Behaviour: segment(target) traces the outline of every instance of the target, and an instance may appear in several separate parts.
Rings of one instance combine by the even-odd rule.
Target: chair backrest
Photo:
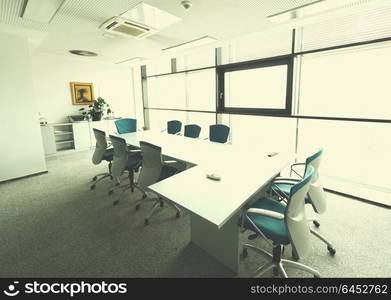
[[[287,208],[285,212],[285,221],[292,245],[296,251],[300,258],[305,255],[308,250],[310,243],[310,231],[305,211],[305,203],[304,199],[307,193],[311,183],[312,178],[314,174],[314,169],[312,166],[308,166],[306,169],[305,175],[303,180],[291,187]]]
[[[184,136],[187,137],[198,138],[200,134],[201,128],[200,126],[193,124],[189,124],[191,125],[185,125],[184,128]]]
[[[172,120],[167,122],[167,133],[171,134],[175,134],[181,131],[182,125],[181,121],[176,120]]]
[[[117,178],[121,176],[126,166],[128,159],[129,154],[128,153],[127,145],[125,139],[121,138],[121,137],[110,135],[109,137],[114,149],[114,152],[112,165],[111,172],[112,170],[112,175]]]
[[[323,153],[323,149],[319,149],[316,153],[310,156],[306,160],[306,171],[309,166],[312,166],[314,169],[314,173],[308,193],[311,204],[313,208],[316,213],[321,214],[326,211],[327,207],[326,195],[322,186],[319,179],[319,175],[318,171]]]
[[[210,125],[209,128],[209,140],[214,142],[225,143],[227,142],[230,130],[231,129],[227,126],[222,124],[217,124],[215,125]]]
[[[137,128],[137,121],[136,119],[126,118],[122,118],[124,119],[119,119],[115,121],[116,129],[117,127],[117,132],[120,134],[127,133],[136,132]]]
[[[94,134],[96,141],[96,146],[95,150],[93,154],[92,160],[93,164],[99,164],[102,160],[105,152],[107,148],[106,134],[104,131],[94,128],[93,129]]]
[[[158,182],[163,167],[162,156],[162,151],[161,147],[154,145],[144,141],[140,141],[140,146],[142,154],[142,167],[137,182],[140,187],[145,188],[152,184]]]

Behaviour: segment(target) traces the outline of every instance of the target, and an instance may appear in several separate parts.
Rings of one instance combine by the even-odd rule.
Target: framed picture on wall
[[[93,90],[93,84],[91,83],[74,82],[70,82],[72,98],[72,104],[75,105],[89,105],[93,104],[94,97]]]

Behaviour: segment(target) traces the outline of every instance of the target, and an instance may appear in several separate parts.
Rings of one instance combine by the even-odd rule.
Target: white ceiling
[[[71,56],[67,51],[71,49],[79,49],[97,52],[99,56],[94,59],[113,63],[135,57],[148,57],[156,55],[161,49],[207,35],[212,36],[222,41],[275,26],[267,20],[266,16],[309,3],[315,0],[192,0],[193,6],[187,10],[182,7],[179,0],[145,0],[144,2],[182,18],[183,21],[165,29],[150,37],[142,40],[136,40],[124,37],[109,38],[102,35],[102,31],[98,28],[103,22],[128,10],[138,4],[141,0],[66,0],[49,25],[19,18],[24,0],[0,0],[0,22],[6,24],[26,29],[27,35],[32,36],[32,31],[41,33],[41,37],[37,43],[36,51],[53,54]]]

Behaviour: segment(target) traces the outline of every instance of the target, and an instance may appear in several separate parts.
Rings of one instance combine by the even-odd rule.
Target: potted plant
[[[103,115],[105,114],[109,115],[113,113],[109,105],[103,98],[99,97],[95,100],[93,100],[93,104],[89,105],[89,107],[88,111],[83,111],[86,109],[84,108],[80,109],[81,112],[82,110],[82,115],[88,120],[96,121],[100,121],[101,120]]]

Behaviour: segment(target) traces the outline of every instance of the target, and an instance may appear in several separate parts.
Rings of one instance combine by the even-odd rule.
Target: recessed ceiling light
[[[205,36],[200,38],[183,43],[177,45],[171,46],[167,48],[162,49],[162,51],[173,50],[177,51],[182,50],[188,49],[200,46],[211,43],[215,42],[218,40],[216,38],[209,36]]]
[[[269,16],[267,17],[270,22],[280,23],[304,17],[311,16],[317,14],[327,12],[336,9],[351,6],[349,5],[359,4],[360,0],[315,0],[314,2],[298,7]]]
[[[70,53],[81,56],[97,56],[98,54],[94,52],[83,50],[69,50]]]

